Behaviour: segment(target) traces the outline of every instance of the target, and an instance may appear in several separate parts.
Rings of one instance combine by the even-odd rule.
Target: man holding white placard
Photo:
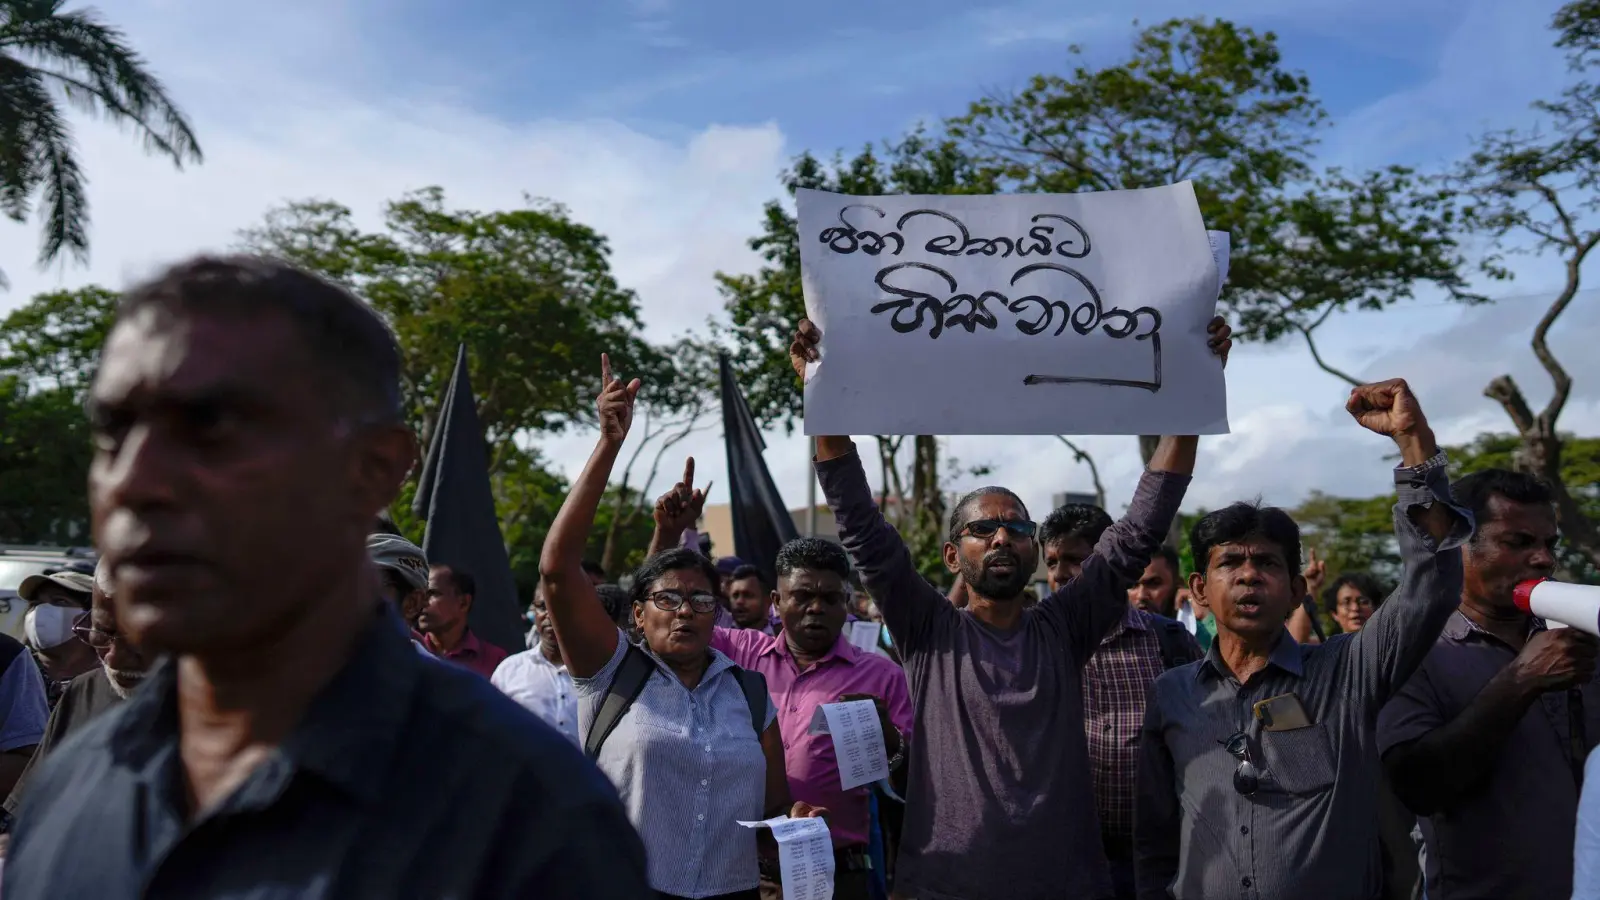
[[[968,605],[960,611],[918,574],[905,544],[879,511],[850,437],[818,436],[816,469],[844,545],[862,574],[904,659],[920,732],[911,749],[907,808],[895,891],[922,900],[1109,898],[1112,890],[1091,788],[1084,727],[1080,669],[1103,637],[1127,612],[1127,593],[1166,536],[1190,480],[1198,442],[1194,436],[1163,437],[1126,516],[1107,531],[1078,577],[1031,609],[1020,600],[1038,561],[1035,527],[1018,497],[1001,487],[976,490],[956,505],[944,554],[947,567],[967,585]],[[799,375],[820,359],[821,332],[803,320],[789,352]],[[1207,328],[1209,351],[1226,360],[1230,328],[1218,318]]]

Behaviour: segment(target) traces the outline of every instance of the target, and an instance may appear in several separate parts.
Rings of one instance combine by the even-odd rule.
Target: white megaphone
[[[1558,582],[1547,579],[1533,579],[1518,584],[1513,593],[1515,605],[1523,611],[1543,618],[1550,627],[1571,627],[1600,637],[1600,587]]]

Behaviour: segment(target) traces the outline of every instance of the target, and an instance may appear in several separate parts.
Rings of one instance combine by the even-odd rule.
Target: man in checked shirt
[[[1163,671],[1201,659],[1202,653],[1192,634],[1181,623],[1144,610],[1134,604],[1135,589],[1129,591],[1129,605],[1124,618],[1107,633],[1082,669],[1083,708],[1091,777],[1101,831],[1117,900],[1132,900],[1135,896],[1133,839],[1136,778],[1140,734],[1148,688]],[[1052,594],[1077,575],[1103,534],[1113,523],[1108,513],[1096,505],[1074,503],[1057,508],[1042,522],[1038,533]],[[1170,547],[1163,547],[1150,562],[1145,575],[1161,569],[1175,590],[1179,562]],[[1173,598],[1167,597],[1166,608],[1171,608]]]

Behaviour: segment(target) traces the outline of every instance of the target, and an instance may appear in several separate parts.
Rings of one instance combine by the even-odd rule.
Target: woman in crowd
[[[1364,572],[1346,572],[1335,579],[1322,593],[1322,601],[1325,609],[1342,633],[1353,633],[1362,629],[1367,621],[1383,602],[1385,591],[1374,577]]]
[[[582,567],[583,553],[615,460],[630,428],[639,380],[626,384],[612,377],[608,358],[602,357],[603,389],[598,402],[601,438],[551,527],[541,552],[540,573],[549,614],[580,700],[579,721],[586,749],[616,786],[647,849],[651,886],[664,898],[758,898],[757,833],[737,823],[784,814],[799,818],[825,812],[802,803],[790,804],[781,738],[770,698],[725,656],[709,647],[718,601],[718,573],[709,561],[693,550],[679,548],[652,555],[635,575],[631,591],[631,617],[643,641],[631,645],[606,610]],[[630,694],[630,672],[643,672],[643,685],[619,717],[601,715]],[[604,702],[617,683],[612,705]]]

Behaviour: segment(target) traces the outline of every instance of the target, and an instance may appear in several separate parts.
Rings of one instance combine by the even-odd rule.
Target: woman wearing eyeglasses
[[[608,358],[602,357],[603,389],[598,403],[601,434],[596,447],[557,515],[541,552],[540,573],[550,617],[579,698],[579,723],[586,750],[616,786],[646,848],[651,886],[664,898],[758,898],[757,832],[737,824],[788,813],[797,819],[825,812],[790,800],[776,713],[760,676],[742,671],[710,645],[718,602],[718,575],[711,563],[693,550],[673,549],[650,557],[634,576],[631,617],[643,640],[630,644],[607,612],[582,568],[583,552],[616,458],[630,428],[640,382],[613,379]]]

